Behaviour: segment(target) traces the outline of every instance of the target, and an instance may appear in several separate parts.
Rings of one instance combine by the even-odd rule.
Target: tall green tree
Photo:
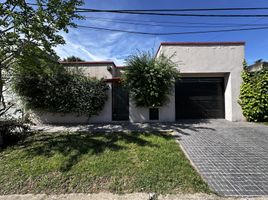
[[[77,7],[83,4],[83,0],[36,0],[35,4],[30,4],[23,0],[6,0],[4,3],[0,4],[0,117],[12,106],[6,104],[3,94],[3,87],[7,79],[3,74],[7,75],[8,73],[12,73],[12,67],[18,58],[30,56],[31,58],[36,56],[29,46],[35,46],[44,52],[44,54],[55,58],[55,53],[53,49],[56,45],[63,44],[65,43],[63,38],[60,34],[60,31],[68,32],[68,27],[76,27],[76,24],[72,21],[75,19],[82,19],[82,17],[75,12]]]
[[[30,4],[23,0],[6,0],[5,2],[0,4],[0,118],[10,109],[12,105],[7,104],[4,98],[3,91],[4,86],[7,81],[10,73],[12,77],[12,68],[19,58],[31,58],[32,61],[35,56],[36,58],[35,52],[30,47],[37,46],[39,50],[43,51],[44,55],[48,55],[46,59],[55,58],[56,55],[53,49],[56,46],[60,44],[64,44],[64,38],[60,35],[60,31],[68,32],[68,27],[77,27],[73,20],[84,18],[76,13],[76,8],[84,3],[82,0],[38,0],[34,3]],[[1,133],[0,135],[0,146],[2,140]]]

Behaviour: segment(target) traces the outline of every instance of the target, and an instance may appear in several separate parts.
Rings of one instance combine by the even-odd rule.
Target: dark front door
[[[176,119],[203,118],[224,118],[225,113],[224,108],[224,78],[218,77],[216,78],[183,78],[177,81],[176,80],[175,93]]]
[[[124,88],[122,84],[114,82],[112,86],[112,120],[116,121],[120,121],[129,120],[129,94],[126,88]]]

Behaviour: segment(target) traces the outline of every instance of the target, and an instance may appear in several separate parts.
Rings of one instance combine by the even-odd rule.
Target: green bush
[[[268,70],[263,69],[263,70],[255,72],[250,72],[245,68],[242,73],[242,75],[243,83],[241,87],[239,104],[240,104],[242,108],[243,114],[249,122],[250,121],[268,121]]]
[[[28,136],[30,135],[29,128],[29,126],[24,123],[24,121],[17,119],[10,119],[3,121],[4,120],[0,120],[0,136],[2,141],[0,143],[0,148],[3,147],[11,146],[24,139]]]
[[[123,74],[123,78],[124,82],[129,89],[130,93],[130,97],[133,99],[137,106],[144,107],[153,107],[162,106],[167,100],[170,93],[175,82],[175,79],[179,77],[179,73],[177,69],[175,64],[168,58],[163,55],[163,54],[156,58],[153,54],[145,52],[138,54],[132,56],[127,59],[127,66],[128,66]]]
[[[54,63],[48,66],[36,67],[28,67],[26,66],[17,68],[13,81],[14,89],[22,98],[28,108],[40,110],[57,113],[76,113],[81,115],[84,114],[89,117],[97,114],[102,110],[107,98],[107,91],[108,87],[104,80],[99,80],[92,78],[86,77],[81,74],[76,74],[68,72],[63,66]]]

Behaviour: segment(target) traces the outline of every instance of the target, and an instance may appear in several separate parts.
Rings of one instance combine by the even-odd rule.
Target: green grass
[[[206,184],[192,167],[171,135],[164,134],[128,133],[111,133],[107,134],[101,133],[72,133],[60,132],[58,133],[37,133],[31,136],[23,142],[0,152],[0,194],[29,193],[64,193],[83,192],[87,193],[96,192],[107,191],[119,193],[136,192],[181,193],[210,192]]]

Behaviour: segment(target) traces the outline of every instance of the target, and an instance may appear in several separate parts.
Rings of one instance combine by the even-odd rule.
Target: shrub
[[[19,141],[24,139],[30,134],[29,130],[29,126],[25,124],[22,120],[9,119],[4,121],[1,120],[0,123],[0,138],[1,136],[0,148],[3,147],[9,146],[15,144]]]
[[[153,107],[162,106],[167,100],[170,93],[175,82],[175,79],[179,77],[179,73],[176,68],[176,66],[170,59],[166,57],[162,54],[158,57],[154,57],[154,55],[150,53],[145,52],[131,56],[127,59],[127,66],[128,66],[123,74],[123,80],[126,85],[129,89],[130,93],[130,97],[133,99],[137,106],[144,107]]]
[[[28,108],[40,110],[57,113],[57,112],[64,113],[76,113],[81,115],[84,114],[89,117],[98,114],[102,109],[107,98],[107,92],[108,87],[104,80],[98,80],[94,78],[85,77],[81,74],[75,74],[67,71],[60,64],[55,64],[53,66],[36,69],[35,67],[20,67],[16,70],[16,74],[13,80],[14,89],[22,98]]]
[[[263,70],[255,72],[250,72],[245,68],[242,73],[242,75],[243,83],[241,87],[239,104],[240,104],[242,108],[243,114],[249,122],[250,121],[268,121],[268,70],[263,69]]]

